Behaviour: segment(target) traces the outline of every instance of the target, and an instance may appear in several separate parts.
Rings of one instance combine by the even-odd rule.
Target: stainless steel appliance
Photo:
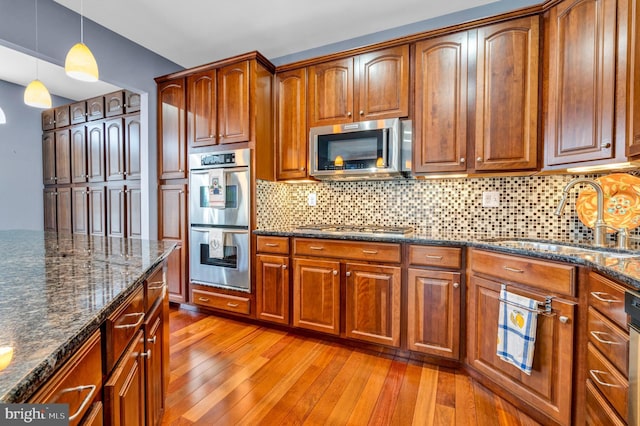
[[[311,128],[309,136],[310,168],[310,174],[314,177],[320,179],[346,180],[365,179],[386,179],[402,177],[410,171],[411,155],[412,123],[408,120],[403,121],[397,119],[377,120]]]
[[[190,223],[190,280],[194,283],[235,290],[250,292],[250,237],[249,233],[251,197],[250,149],[201,153],[189,155],[190,179],[189,213]],[[223,173],[224,183],[224,196],[223,205],[211,208],[212,194],[212,185],[211,176]]]
[[[413,234],[413,228],[408,226],[394,226],[372,225],[345,225],[323,224],[310,224],[299,226],[295,229],[302,231],[314,233],[326,233],[339,235],[342,234],[361,234],[381,236],[405,236]]]
[[[625,309],[630,318],[630,338],[629,361],[629,396],[628,407],[629,407],[628,420],[629,425],[640,425],[640,386],[638,377],[640,365],[640,293],[627,291],[625,298]]]

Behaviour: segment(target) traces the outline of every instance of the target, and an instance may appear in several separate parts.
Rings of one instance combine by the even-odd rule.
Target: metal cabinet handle
[[[614,297],[604,292],[591,292],[591,295],[598,300],[604,302],[609,303],[613,303],[618,302],[620,301],[614,298],[608,299],[610,298],[605,298],[601,297],[601,295],[605,295],[607,296]]]
[[[197,299],[202,302],[209,302],[210,300],[211,299],[200,297]]]
[[[277,243],[266,243],[264,244],[268,247],[277,247],[280,245]]]
[[[138,355],[141,357],[151,358],[151,349],[149,349],[145,352],[143,352]]]
[[[598,370],[590,370],[589,372],[592,378],[599,384],[605,386],[617,388],[621,387],[621,385],[608,383],[602,380],[599,376],[599,375],[604,374],[608,374],[607,372]]]
[[[608,336],[608,333],[600,331],[591,331],[590,334],[599,342],[605,344],[613,345],[617,345],[621,344],[620,342],[604,339],[599,336],[602,335]]]
[[[150,285],[148,286],[148,290],[158,290],[162,289],[165,285],[164,281],[157,281],[159,282],[148,283],[151,284],[161,283],[161,285]]]
[[[510,272],[519,273],[524,273],[524,271],[520,269],[508,267],[509,266],[503,266],[503,269]]]
[[[476,161],[481,162],[482,162],[483,158],[482,160],[482,157],[478,157],[477,156]]]
[[[334,276],[337,275],[338,275],[338,271],[337,270],[333,270],[332,272]]]
[[[309,249],[314,250],[323,250],[324,248],[325,247],[317,246],[309,246]]]
[[[137,321],[136,322],[132,324],[128,324],[120,325],[113,327],[116,329],[122,329],[135,328],[139,326],[142,322],[144,318],[145,314],[144,312],[138,312],[136,313],[127,314],[122,318],[133,317],[138,317]]]
[[[155,345],[157,340],[157,336],[155,335],[154,334],[153,338],[151,338],[147,339],[147,342]]]
[[[379,252],[376,250],[370,250],[362,249],[362,252],[366,254],[376,254]]]
[[[347,273],[346,271],[346,276],[349,277],[353,274],[349,271]]]
[[[300,170],[300,171],[304,171],[307,169],[305,167],[301,167]]]
[[[286,269],[287,269],[287,265],[283,265],[281,266],[283,270]]]
[[[218,138],[222,138],[223,136],[224,135],[220,134],[219,133]]]
[[[347,116],[350,117],[352,116],[352,114],[349,110],[349,112],[347,112]]]
[[[364,111],[362,110],[360,110],[359,113],[360,115],[364,115]]]
[[[567,324],[569,321],[569,317],[565,316],[560,316],[559,319],[560,322],[564,324]]]
[[[238,307],[239,305],[236,303],[229,302],[228,301],[227,306],[234,308]]]
[[[458,282],[454,282],[453,285],[453,286],[455,289],[459,288],[460,284]]]
[[[460,159],[460,163],[465,163],[466,159],[463,157],[461,158]]]
[[[440,260],[444,257],[442,256],[431,255],[427,254],[426,256],[425,254],[425,258],[430,259]]]
[[[73,392],[81,392],[85,390],[90,390],[83,400],[76,412],[69,416],[68,420],[71,421],[75,420],[83,411],[87,404],[91,401],[96,390],[96,385],[83,385],[72,388],[62,389],[51,403],[55,403],[62,394]]]

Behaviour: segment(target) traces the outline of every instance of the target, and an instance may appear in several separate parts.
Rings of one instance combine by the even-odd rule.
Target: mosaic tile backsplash
[[[554,215],[564,187],[575,175],[504,177],[427,180],[362,181],[354,182],[327,182],[296,184],[259,181],[257,189],[258,210],[257,215],[259,229],[283,228],[315,223],[356,224],[370,224],[400,226],[413,226],[418,233],[454,233],[485,234],[489,236],[551,239],[556,240],[577,240],[590,239],[592,231],[581,223],[575,211],[575,200],[582,186],[576,185],[572,190],[562,217]],[[482,207],[482,194],[485,190],[500,192],[500,206],[495,208]],[[306,204],[309,192],[317,195],[317,205],[313,207]],[[638,235],[638,231],[632,231],[632,235]],[[598,175],[590,175],[585,177],[594,178]]]

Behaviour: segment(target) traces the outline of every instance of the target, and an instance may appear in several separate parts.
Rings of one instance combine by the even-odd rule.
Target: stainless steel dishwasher
[[[628,425],[640,425],[640,392],[638,376],[640,365],[640,293],[627,291],[625,298],[625,309],[630,318],[630,338],[629,361],[629,395],[628,408],[629,406],[628,421]]]

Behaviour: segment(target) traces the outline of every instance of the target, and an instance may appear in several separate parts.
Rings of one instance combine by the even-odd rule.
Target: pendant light
[[[72,47],[67,54],[65,62],[65,71],[68,76],[78,80],[89,82],[94,82],[98,80],[99,75],[97,63],[90,49],[83,43],[83,0],[81,0],[80,22],[81,24],[81,41]]]
[[[38,78],[38,57],[37,59],[38,51],[38,15],[37,6],[38,0],[35,0],[35,10],[36,16],[35,20],[36,28],[36,79],[29,83],[24,93],[24,101],[26,105],[39,108],[51,108],[52,104],[50,93],[44,85]]]
[[[1,107],[0,110],[0,124],[6,124],[6,116]]]

